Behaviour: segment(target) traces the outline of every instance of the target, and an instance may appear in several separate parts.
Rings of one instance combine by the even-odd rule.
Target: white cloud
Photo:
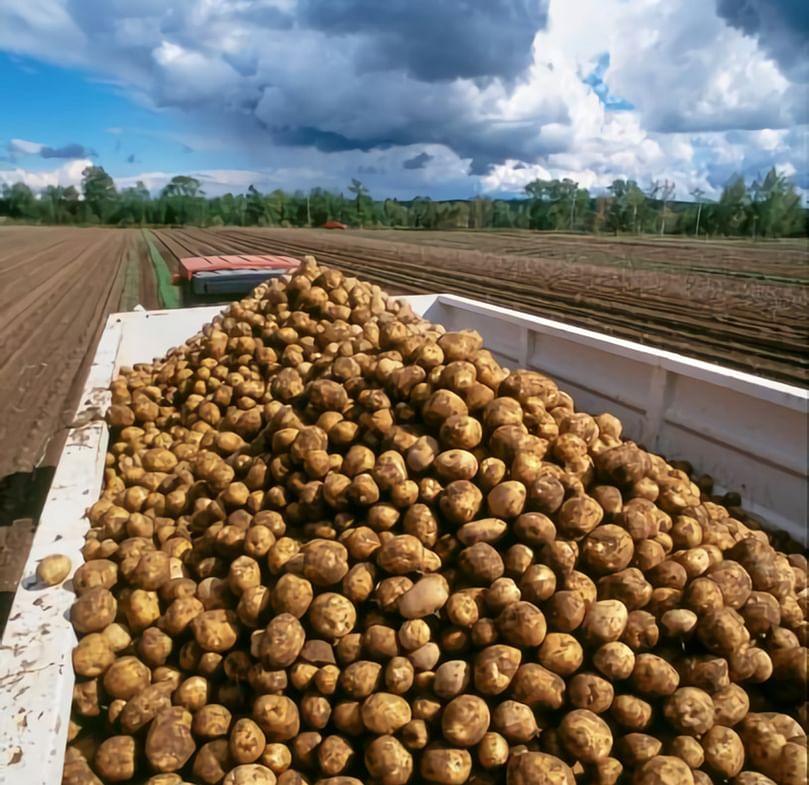
[[[6,146],[11,155],[36,155],[40,153],[45,146],[44,144],[21,139],[11,138]]]
[[[406,195],[432,188],[467,196],[479,182],[466,174],[470,164],[485,191],[514,192],[536,176],[570,176],[590,188],[604,188],[617,177],[674,179],[681,195],[698,186],[712,194],[734,170],[750,174],[774,164],[799,174],[806,171],[805,136],[809,112],[801,68],[784,69],[753,30],[729,24],[708,0],[547,0],[547,24],[541,28],[543,1],[531,0],[529,16],[494,12],[511,5],[491,0],[458,17],[445,46],[436,46],[429,20],[449,3],[412,6],[402,0],[348,0],[329,4],[320,0],[68,0],[4,0],[0,6],[0,48],[82,67],[127,89],[137,100],[183,114],[196,133],[193,148],[220,153],[224,167],[204,170],[212,188],[237,187],[247,177],[262,176],[268,185],[288,176],[284,187],[339,186],[360,171],[376,190]],[[252,169],[226,168],[229,148],[246,154]],[[631,103],[630,110],[609,111],[602,99],[607,95]],[[403,162],[425,151],[429,157],[423,169],[403,169]],[[502,49],[503,30],[512,32],[516,51]],[[157,183],[170,174],[147,171],[142,177]],[[596,71],[602,83],[584,81]],[[413,24],[424,34],[410,36]],[[526,18],[536,24],[525,32]]]
[[[10,185],[17,182],[23,182],[33,190],[38,192],[49,186],[61,186],[65,187],[72,186],[79,187],[82,179],[82,172],[86,167],[94,165],[92,160],[88,159],[84,160],[78,159],[69,161],[62,166],[55,169],[36,171],[19,167],[8,169],[0,169],[0,184],[6,184]]]

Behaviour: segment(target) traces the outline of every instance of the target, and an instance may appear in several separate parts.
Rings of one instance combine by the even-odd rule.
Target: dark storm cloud
[[[350,138],[338,133],[307,126],[301,127],[278,127],[262,123],[272,136],[274,141],[279,144],[289,146],[312,147],[322,152],[343,152],[351,150],[357,150],[366,152],[373,149],[387,149],[396,143],[387,139],[375,138]]]
[[[519,76],[531,62],[531,47],[535,33],[546,25],[548,3],[541,0],[397,0],[301,0],[301,22],[329,34],[364,36],[365,41],[359,51],[359,65],[369,70],[386,69],[402,69],[418,79],[429,82],[462,78],[482,78],[496,76],[509,79]]]
[[[425,168],[428,163],[433,160],[433,156],[425,152],[422,152],[412,158],[405,160],[402,165],[404,169],[413,170],[421,169]]]
[[[49,159],[75,159],[93,157],[97,156],[95,151],[83,145],[75,143],[72,143],[56,148],[48,146],[43,146],[39,154],[42,158]]]
[[[729,24],[758,39],[765,51],[794,79],[809,81],[809,6],[805,0],[717,0],[717,12]]]

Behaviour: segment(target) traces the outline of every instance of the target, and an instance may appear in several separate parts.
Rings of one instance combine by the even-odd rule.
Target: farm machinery
[[[300,261],[292,257],[277,255],[212,255],[206,256],[185,257],[179,260],[181,271],[172,275],[172,283],[180,288],[182,293],[181,299],[184,306],[222,303],[247,294],[263,281],[269,278],[280,276],[297,267]]]

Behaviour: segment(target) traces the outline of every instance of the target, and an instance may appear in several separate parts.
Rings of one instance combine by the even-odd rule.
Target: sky
[[[0,184],[23,180],[33,188],[80,183],[84,167],[102,165],[123,188],[142,180],[155,193],[175,174],[194,174],[210,196],[230,191],[325,188],[344,191],[353,177],[362,181],[376,198],[426,195],[438,199],[517,195],[534,178],[570,177],[597,192],[618,178],[673,181],[682,200],[698,189],[714,199],[734,172],[753,179],[775,165],[809,194],[809,7],[804,0],[127,0],[0,0]]]

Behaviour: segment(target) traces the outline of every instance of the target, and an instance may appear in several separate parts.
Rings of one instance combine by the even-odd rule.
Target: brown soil
[[[777,243],[704,242],[648,239],[618,242],[610,239],[517,232],[419,232],[256,229],[175,229],[156,232],[165,248],[177,258],[186,255],[231,252],[281,252],[297,256],[312,252],[322,261],[381,284],[398,293],[451,292],[561,321],[802,386],[809,382],[809,268],[804,245],[797,242]]]
[[[0,343],[0,481],[0,627],[12,595],[7,588],[15,584],[26,558],[28,546],[10,534],[37,522],[107,315],[122,309],[128,264],[136,264],[138,273],[137,300],[146,308],[159,308],[154,272],[147,258],[141,233],[137,230],[19,227],[0,228],[0,313],[4,327]]]

